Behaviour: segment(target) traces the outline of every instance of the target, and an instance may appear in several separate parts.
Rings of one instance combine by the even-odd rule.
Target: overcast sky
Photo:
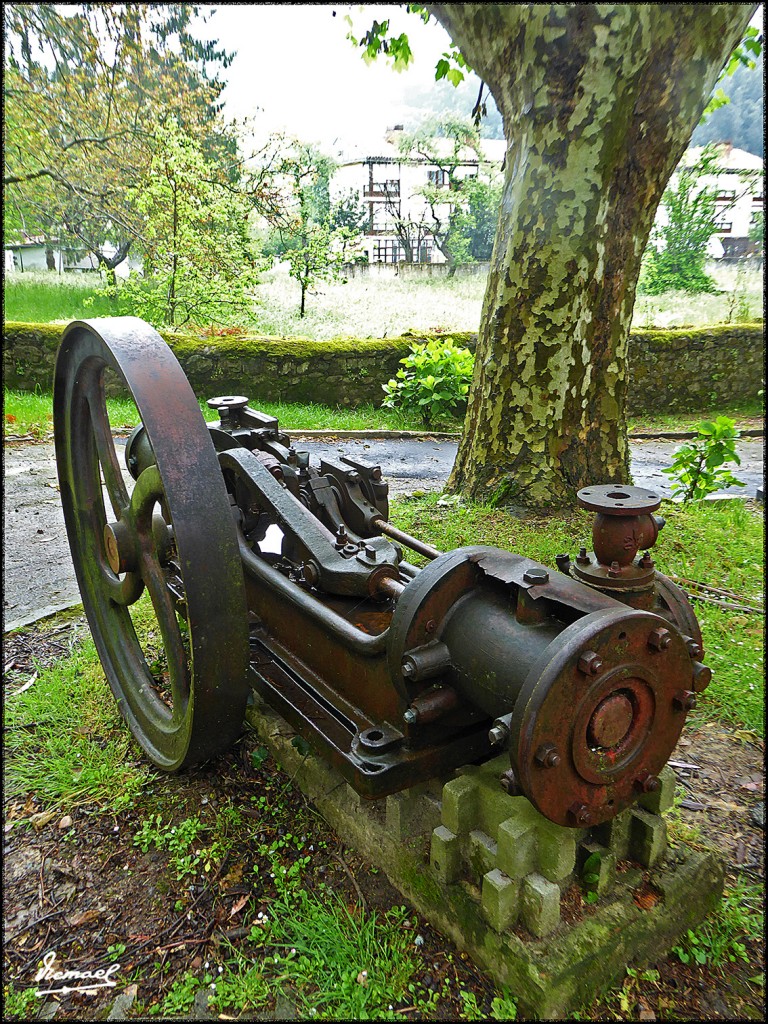
[[[206,25],[196,27],[200,37],[216,38],[225,49],[238,53],[226,73],[225,111],[230,119],[255,115],[259,137],[282,130],[307,142],[316,142],[331,156],[358,148],[371,151],[380,143],[387,128],[403,121],[413,120],[414,110],[408,106],[409,91],[432,84],[435,89],[452,91],[449,82],[434,83],[435,62],[449,44],[449,37],[433,19],[426,27],[419,18],[394,5],[274,4],[227,4],[218,6],[202,5],[213,11]],[[344,18],[350,16],[358,39],[374,20],[390,19],[390,33],[407,32],[415,58],[408,70],[397,74],[383,58],[368,66],[346,36],[350,29]],[[762,6],[751,22],[762,26]]]
[[[408,90],[434,81],[435,62],[450,43],[446,32],[433,21],[426,27],[417,17],[394,5],[229,4],[216,7],[207,24],[195,30],[201,37],[216,38],[225,49],[238,53],[226,73],[225,113],[233,119],[257,114],[257,124],[265,135],[281,129],[307,142],[317,142],[332,156],[342,146],[347,151],[354,143],[365,149],[380,143],[386,130],[406,117]],[[397,74],[383,58],[368,66],[346,36],[350,29],[344,18],[351,15],[357,39],[375,20],[390,19],[390,32],[407,31],[415,59],[408,70]],[[435,87],[452,91],[450,83],[440,82]]]

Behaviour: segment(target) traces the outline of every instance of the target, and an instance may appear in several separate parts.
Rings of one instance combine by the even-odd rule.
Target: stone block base
[[[304,759],[291,744],[291,727],[256,698],[247,715],[263,743],[344,840],[385,873],[391,882],[428,921],[474,959],[500,986],[508,986],[523,1016],[556,1020],[584,1005],[623,977],[628,964],[642,965],[663,955],[687,928],[694,928],[721,899],[724,865],[714,854],[667,847],[666,826],[659,812],[671,805],[675,777],[667,768],[662,774],[662,790],[643,806],[626,811],[608,824],[588,829],[565,829],[544,819],[525,798],[508,796],[499,785],[499,776],[509,765],[505,756],[457,771],[452,779],[437,780],[376,802],[362,801],[331,766],[313,753]],[[574,901],[563,898],[584,880],[580,878],[587,860],[598,902],[573,911]]]

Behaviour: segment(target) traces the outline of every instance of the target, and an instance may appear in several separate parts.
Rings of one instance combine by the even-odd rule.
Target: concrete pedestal
[[[437,780],[375,802],[363,801],[328,763],[312,754],[303,759],[291,744],[294,733],[286,723],[257,699],[247,716],[262,741],[345,842],[385,872],[390,881],[419,912],[489,974],[499,986],[508,986],[523,1015],[558,1020],[622,979],[628,964],[642,965],[663,955],[687,929],[695,927],[717,904],[722,894],[724,867],[716,855],[668,845],[663,812],[672,805],[675,775],[665,768],[661,788],[607,824],[589,829],[566,829],[543,818],[524,797],[508,796],[499,785],[499,775],[510,766],[506,756],[458,770],[451,779]],[[596,903],[573,900],[574,886],[596,892]]]

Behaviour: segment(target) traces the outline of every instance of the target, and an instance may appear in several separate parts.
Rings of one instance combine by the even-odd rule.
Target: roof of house
[[[430,163],[425,158],[417,157],[405,158],[396,143],[401,129],[394,129],[387,132],[385,139],[374,153],[356,146],[349,147],[336,158],[340,166],[370,163],[403,163],[407,162]],[[490,163],[501,164],[506,151],[506,141],[496,139],[482,139],[480,147],[484,160]],[[452,140],[436,136],[432,141],[439,155],[447,155],[452,151],[453,145]],[[468,146],[460,154],[463,162],[474,163],[478,161],[477,153]]]
[[[764,160],[760,157],[745,150],[734,147],[729,143],[724,142],[716,144],[718,152],[718,165],[725,172],[740,171],[762,171],[764,167]],[[699,159],[705,147],[698,146],[687,149],[683,155],[681,162],[687,165],[695,164]]]

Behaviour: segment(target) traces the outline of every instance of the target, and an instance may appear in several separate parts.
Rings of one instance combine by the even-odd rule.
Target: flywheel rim
[[[54,434],[62,504],[73,561],[88,621],[111,689],[135,738],[157,766],[172,772],[228,749],[241,730],[247,698],[248,622],[243,574],[232,512],[217,457],[196,398],[175,356],[154,328],[134,316],[74,322],[64,332],[57,357],[54,385]],[[105,401],[105,371],[114,371],[132,396],[151,442],[156,464],[143,469],[129,497],[114,451]],[[161,633],[172,698],[171,711],[156,688],[128,609],[146,587]],[[178,573],[182,580],[188,651],[177,616],[178,605],[168,587],[170,569],[162,562],[152,510],[159,505],[169,522]],[[104,529],[112,522],[119,527],[112,536],[127,538],[127,571],[119,576],[109,564]],[[102,496],[102,473],[111,510]]]

